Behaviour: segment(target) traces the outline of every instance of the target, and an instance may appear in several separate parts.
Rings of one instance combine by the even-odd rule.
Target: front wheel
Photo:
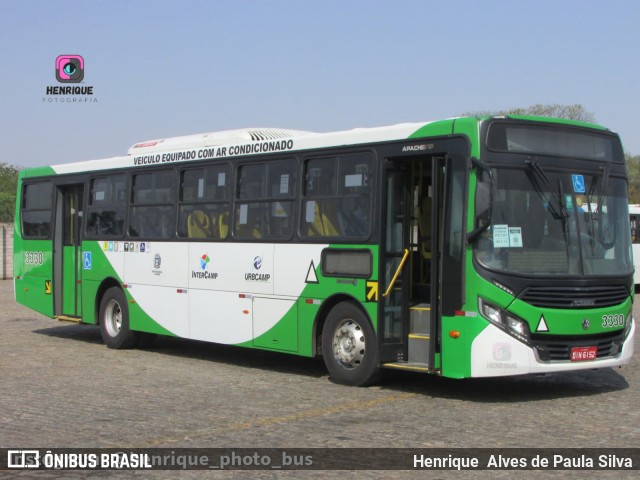
[[[132,348],[138,339],[138,332],[131,331],[129,327],[129,316],[128,307],[125,296],[121,289],[117,287],[111,287],[105,293],[101,301],[99,314],[100,328],[102,338],[107,347],[114,349],[123,349]]]
[[[377,378],[379,373],[376,337],[368,319],[364,313],[352,303],[344,302],[335,306],[330,312],[323,327],[322,338],[322,348],[323,358],[331,377],[338,383],[356,386],[363,386],[373,383]]]

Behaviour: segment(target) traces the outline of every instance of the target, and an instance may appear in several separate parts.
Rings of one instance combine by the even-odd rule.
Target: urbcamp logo
[[[208,254],[204,254],[198,258],[201,271],[192,270],[192,278],[205,279],[216,280],[218,277],[218,273],[212,272],[207,271],[207,267],[211,260]]]
[[[206,254],[204,254],[200,259],[200,265],[202,270],[206,270],[207,266],[207,265],[210,261],[210,257]]]
[[[245,280],[250,281],[269,282],[271,275],[267,273],[258,273],[252,272],[250,273],[245,273]],[[260,270],[262,266],[263,262],[263,258],[260,256],[255,256],[252,265],[254,270]]]
[[[55,79],[64,86],[46,86],[46,95],[43,99],[43,102],[50,103],[94,103],[98,101],[94,95],[93,86],[84,85],[85,69],[85,60],[81,55],[73,54],[58,55],[55,61]]]
[[[56,68],[56,79],[61,83],[80,83],[84,78],[84,60],[82,56],[78,55],[61,55],[56,58],[55,66]]]

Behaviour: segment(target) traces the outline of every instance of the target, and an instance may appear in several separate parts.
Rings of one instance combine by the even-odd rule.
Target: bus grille
[[[624,340],[623,329],[617,332],[594,335],[582,336],[554,336],[551,338],[545,335],[532,335],[531,341],[541,361],[553,361],[570,360],[570,352],[573,347],[590,346],[597,346],[597,358],[602,358],[617,355]]]
[[[623,303],[629,295],[627,288],[623,285],[618,285],[614,286],[580,287],[528,287],[519,298],[523,301],[537,307],[549,308],[580,309],[599,308],[613,306]]]

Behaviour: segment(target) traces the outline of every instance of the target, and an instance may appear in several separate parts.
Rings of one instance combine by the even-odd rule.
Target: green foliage
[[[595,119],[594,115],[586,110],[583,105],[577,104],[572,105],[550,104],[538,104],[523,108],[513,108],[508,110],[494,111],[483,111],[466,113],[464,116],[489,116],[512,115],[518,115],[541,116],[556,118],[560,118],[585,122],[594,123]]]
[[[4,163],[0,163],[0,222],[13,222],[16,198],[16,192],[19,168]]]
[[[627,167],[629,204],[640,204],[640,155],[633,156],[626,152],[625,157]]]

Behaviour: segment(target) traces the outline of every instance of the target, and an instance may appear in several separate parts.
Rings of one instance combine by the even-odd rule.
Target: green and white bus
[[[322,356],[334,381],[359,386],[373,383],[382,368],[408,370],[456,378],[535,374],[619,366],[628,363],[633,353],[635,327],[632,316],[633,276],[625,163],[619,136],[600,126],[558,119],[514,117],[466,118],[328,133],[256,128],[146,141],[132,146],[126,156],[21,171],[15,222],[15,300],[49,317],[97,325],[108,348],[129,348],[158,334],[306,356]]]

